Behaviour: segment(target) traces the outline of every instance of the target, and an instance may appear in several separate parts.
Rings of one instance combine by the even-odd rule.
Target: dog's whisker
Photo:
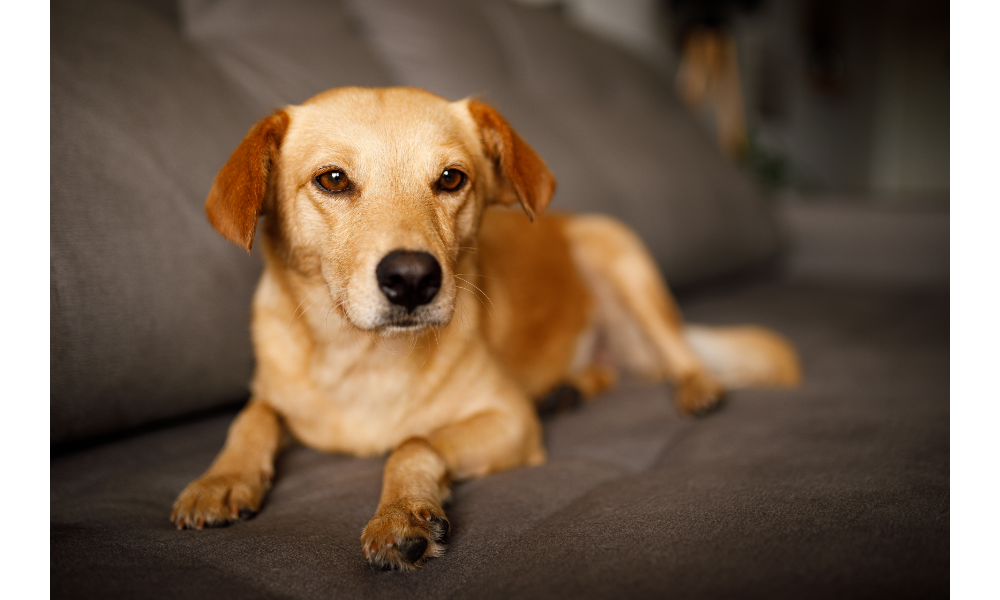
[[[409,350],[394,366],[389,369],[390,372],[395,370],[407,360],[410,356],[415,348],[417,336],[412,334],[411,338],[412,338],[411,346]]]
[[[469,332],[470,328],[466,326],[467,324],[465,320],[466,313],[468,310],[464,305],[464,303],[461,297],[457,297],[458,305],[462,310],[460,314],[460,318],[461,330],[465,332],[467,340],[467,346],[471,348],[471,338]]]
[[[457,273],[456,276],[471,276],[485,278],[497,281],[500,281],[500,279],[495,277],[489,276],[484,275],[480,273]]]
[[[290,329],[292,321],[299,317],[298,312],[301,307],[311,296],[317,292],[320,292],[326,289],[324,285],[313,290],[306,294],[293,311],[292,315],[286,325],[286,330]]]
[[[431,330],[434,336],[436,346],[439,351],[441,346],[440,342],[439,333],[439,328],[435,326]]]
[[[419,336],[415,335],[415,341],[418,337],[428,342],[427,344],[422,344],[419,348],[424,351],[424,357],[421,363],[420,368],[424,367],[429,359],[431,353],[430,350],[429,340],[430,340],[428,333],[433,333],[433,326],[430,326],[428,331],[422,332]]]
[[[297,318],[301,319],[309,310],[311,308],[317,304],[319,302],[325,300],[323,299],[328,299],[328,296],[327,296],[317,300],[312,303],[305,309],[301,311]]]
[[[493,319],[493,315],[488,306],[483,301],[481,297],[472,290],[463,286],[456,286],[457,288],[462,289],[468,291],[482,303],[489,316],[492,321]]]
[[[343,305],[345,301],[341,301],[336,303],[331,303],[327,306],[325,310],[324,329],[324,336],[329,336],[329,320],[331,316],[336,316],[336,310]]]
[[[293,311],[293,315],[297,313],[302,304],[314,294],[319,291],[323,290],[323,287],[317,287],[305,295],[303,298]]]
[[[456,275],[456,278],[468,284],[473,286],[477,290],[482,293],[483,297],[485,297],[490,303],[493,308],[496,309],[496,306],[486,293],[480,288],[474,284],[463,278]]]

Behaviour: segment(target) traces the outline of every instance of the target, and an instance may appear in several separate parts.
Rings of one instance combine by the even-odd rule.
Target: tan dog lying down
[[[249,251],[262,214],[265,269],[253,300],[252,333],[257,362],[250,401],[231,425],[224,448],[208,470],[179,495],[170,518],[180,528],[224,524],[256,513],[269,487],[283,430],[314,449],[365,456],[388,453],[380,505],[361,535],[363,553],[374,566],[407,569],[443,552],[449,525],[443,510],[451,482],[546,460],[534,401],[568,383],[587,399],[614,384],[619,368],[674,382],[678,409],[689,414],[712,408],[727,388],[750,385],[793,385],[800,376],[795,351],[777,335],[757,327],[712,329],[685,325],[654,263],[635,234],[616,221],[600,216],[542,216],[556,185],[546,165],[494,109],[473,99],[450,103],[422,90],[341,88],[277,112],[255,125],[216,177],[205,206],[211,223],[226,237]],[[528,216],[488,206],[519,204]]]

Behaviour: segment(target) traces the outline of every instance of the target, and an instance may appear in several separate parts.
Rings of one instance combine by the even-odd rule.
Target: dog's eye
[[[350,182],[345,174],[339,170],[331,170],[318,175],[314,180],[321,189],[328,192],[341,192],[349,188]]]
[[[438,185],[443,191],[453,192],[458,190],[465,184],[467,177],[461,170],[450,168],[443,171],[438,181]]]

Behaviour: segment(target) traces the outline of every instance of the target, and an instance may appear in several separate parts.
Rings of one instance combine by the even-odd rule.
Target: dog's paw
[[[370,564],[374,567],[383,570],[410,570],[420,567],[427,558],[441,556],[446,548],[444,544],[450,529],[450,525],[441,508],[434,503],[413,499],[403,499],[379,510],[363,530],[361,538],[363,551]]]
[[[584,396],[578,388],[569,384],[561,384],[555,388],[548,394],[536,403],[536,409],[539,415],[543,417],[553,416],[559,413],[580,407],[584,401]]]
[[[201,529],[205,527],[222,526],[237,520],[247,520],[256,514],[269,487],[269,482],[266,478],[235,474],[207,475],[195,480],[186,487],[178,497],[174,504],[170,519],[179,529],[190,528]]]
[[[678,379],[675,390],[675,398],[676,404],[681,412],[687,415],[702,416],[718,408],[725,396],[726,390],[710,376],[703,371],[697,371]]]

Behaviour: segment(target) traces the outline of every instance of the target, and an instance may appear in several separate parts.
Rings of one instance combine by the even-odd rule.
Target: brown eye
[[[351,183],[343,172],[339,170],[331,170],[318,175],[314,180],[321,189],[328,192],[341,192],[347,189]]]
[[[463,172],[456,169],[449,168],[449,169],[444,170],[438,181],[438,185],[443,191],[453,192],[459,190],[465,183],[467,179],[466,175]]]

